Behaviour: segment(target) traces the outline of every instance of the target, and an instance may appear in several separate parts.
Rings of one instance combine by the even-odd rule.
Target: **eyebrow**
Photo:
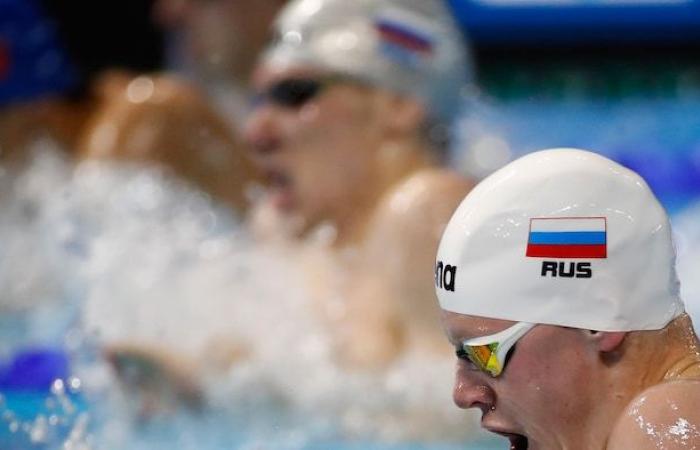
[[[470,339],[471,337],[466,336],[462,333],[454,333],[448,332],[447,334],[448,340],[450,343],[452,345],[456,348],[461,348],[462,342],[467,339]]]
[[[462,342],[466,340],[488,336],[498,333],[508,328],[507,327],[502,330],[495,331],[491,330],[487,332],[477,334],[467,333],[459,332],[461,333],[448,333],[448,341],[456,347],[461,347]],[[459,336],[459,339],[454,339],[453,336]]]

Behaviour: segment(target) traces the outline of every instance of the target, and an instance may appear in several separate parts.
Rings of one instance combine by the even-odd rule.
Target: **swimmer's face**
[[[255,106],[246,126],[246,137],[254,151],[255,158],[269,181],[271,203],[279,211],[302,219],[305,230],[323,221],[338,222],[348,215],[356,214],[372,202],[373,187],[377,179],[377,151],[387,134],[384,95],[390,95],[369,87],[315,71],[296,69],[277,70],[263,67],[254,75],[254,91],[263,97]],[[283,104],[270,97],[269,92],[290,79],[307,87],[317,80],[325,84],[312,95],[306,94],[289,104]]]
[[[460,408],[479,408],[482,412],[482,427],[492,432],[506,436],[515,450],[527,449],[582,448],[581,431],[587,429],[589,419],[596,416],[595,409],[601,402],[594,380],[600,381],[595,372],[598,362],[598,354],[593,348],[584,330],[544,325],[538,325],[518,341],[501,375],[495,378],[479,370],[467,360],[458,359],[453,395],[454,401]],[[512,326],[515,322],[469,316],[443,311],[442,318],[444,328],[448,337],[455,348],[465,339],[494,334]]]
[[[269,38],[270,26],[279,9],[285,2],[281,0],[157,0],[155,7],[155,17],[165,28],[174,31],[180,38],[181,49],[187,64],[204,76],[216,79],[232,78],[245,81],[254,64],[256,57]]]

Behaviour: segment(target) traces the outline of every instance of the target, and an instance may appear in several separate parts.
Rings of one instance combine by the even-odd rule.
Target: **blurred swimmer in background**
[[[438,308],[426,299],[432,295],[432,277],[424,275],[432,266],[438,239],[452,211],[470,188],[472,183],[440,165],[449,141],[449,125],[460,108],[462,88],[469,84],[471,68],[463,39],[442,1],[342,0],[298,0],[286,5],[275,23],[275,39],[261,57],[252,83],[257,98],[245,129],[245,137],[252,148],[254,161],[270,187],[255,205],[251,226],[261,242],[286,250],[304,268],[312,304],[304,316],[320,318],[333,342],[331,358],[348,372],[386,374],[392,364],[399,368],[394,380],[404,380],[408,373],[399,364],[411,355],[420,366],[449,364],[449,349],[440,336]],[[194,360],[187,363],[169,348],[151,348],[137,344],[114,347],[110,357],[122,374],[143,372],[145,379],[167,381],[189,393],[194,385],[203,384],[202,373],[211,368]],[[236,371],[236,358],[261,359],[253,350],[232,351],[231,372]],[[255,340],[278,342],[275,333],[264,333]],[[313,379],[316,368],[307,367],[304,376]],[[297,360],[304,361],[301,348],[291,347],[286,352],[301,352]],[[417,422],[428,423],[424,413]],[[411,380],[413,384],[432,380]],[[303,380],[295,380],[298,390]]]
[[[248,79],[255,59],[266,41],[273,17],[284,2],[280,0],[268,0],[261,2],[182,0],[155,0],[150,15],[168,33],[170,48],[166,56],[166,73],[150,75],[115,73],[102,77],[109,80],[109,95],[101,96],[85,132],[78,143],[78,154],[85,159],[119,160],[137,163],[154,163],[206,192],[214,199],[244,214],[249,206],[247,191],[258,179],[256,169],[252,166],[239,133],[249,104]]]
[[[238,136],[208,103],[205,95],[194,86],[183,80],[167,74],[132,76],[120,73],[113,73],[108,76],[109,93],[101,96],[77,145],[79,156],[85,160],[95,160],[129,162],[139,165],[155,165],[210,195],[212,199],[229,207],[237,213],[244,215],[250,205],[246,195],[247,190],[256,180],[256,170],[243,144]]]
[[[54,304],[58,311],[65,300],[61,295],[43,296],[41,287],[49,282],[63,286],[65,269],[53,257],[54,252],[78,250],[83,268],[92,265],[91,245],[111,230],[111,224],[102,223],[89,233],[73,222],[82,220],[87,211],[79,205],[81,183],[95,171],[73,170],[73,163],[79,160],[110,160],[103,174],[116,176],[118,169],[114,163],[127,161],[134,174],[146,165],[156,166],[172,178],[180,178],[236,212],[245,213],[248,203],[245,199],[245,190],[256,172],[236,135],[207,103],[204,95],[189,83],[168,75],[135,76],[139,71],[156,69],[159,61],[156,36],[147,23],[148,3],[126,7],[120,2],[96,4],[92,22],[84,23],[80,15],[93,10],[87,5],[65,5],[62,1],[3,1],[0,5],[0,160],[4,169],[12,168],[11,175],[3,178],[2,210],[7,219],[3,232],[12,233],[15,226],[21,238],[7,244],[0,262],[7,265],[18,254],[30,262],[37,255],[37,262],[23,281],[28,294],[6,299],[0,306],[4,312],[28,311],[42,301]],[[74,217],[57,219],[51,216],[63,208],[75,208]],[[109,204],[115,193],[98,190],[94,194],[103,196],[97,204]],[[132,33],[115,40],[112,28],[127,26]],[[46,153],[59,155],[61,163],[43,158]],[[51,239],[72,229],[64,244],[63,238]],[[51,349],[50,356],[63,353],[63,349]],[[54,199],[50,191],[67,193]],[[60,372],[65,373],[67,361],[63,358]],[[102,23],[105,17],[115,21],[116,25]],[[9,287],[22,291],[13,280]],[[108,178],[98,188],[110,184]],[[60,346],[55,338],[50,344]]]
[[[75,224],[82,221],[88,210],[81,204],[82,187],[92,170],[73,170],[76,160],[110,159],[109,168],[101,175],[117,175],[115,160],[131,162],[131,173],[149,175],[145,165],[166,169],[167,177],[151,177],[167,188],[170,178],[181,178],[239,214],[246,211],[245,189],[256,173],[240,141],[207,102],[204,95],[189,83],[168,75],[136,76],[132,73],[156,69],[160,61],[157,32],[148,24],[149,2],[127,5],[118,2],[72,5],[52,0],[0,1],[0,176],[3,188],[0,203],[3,219],[0,228],[4,241],[0,264],[7,269],[2,281],[8,293],[0,303],[0,314],[6,323],[15,323],[2,333],[22,328],[23,340],[3,335],[3,341],[20,343],[3,346],[0,365],[2,384],[30,385],[33,381],[32,371],[43,370],[40,385],[69,375],[69,362],[59,335],[77,303],[74,280],[81,277],[76,273],[94,263],[93,244],[111,231],[111,224],[98,221],[94,231]],[[114,186],[124,187],[106,177],[104,183],[95,182],[97,206],[114,202]],[[52,308],[53,323],[29,332],[34,315],[40,316],[45,308]],[[29,354],[38,363],[7,375],[4,370],[15,362],[26,360]],[[55,217],[57,211],[74,208],[73,217]],[[130,32],[115,39],[114,28],[127,27]],[[27,266],[14,264],[21,259]],[[85,13],[92,21],[84,22]]]
[[[117,160],[157,166],[186,181],[239,212],[244,212],[248,205],[244,192],[256,176],[239,136],[208,102],[207,96],[189,82],[171,75],[136,75],[143,70],[154,70],[159,63],[158,42],[155,30],[147,24],[148,5],[124,8],[119,4],[103,4],[92,25],[84,26],[75,17],[82,12],[50,0],[38,2],[3,2],[0,22],[0,104],[4,105],[0,111],[0,156],[5,164],[24,162],[33,155],[35,148],[58,150],[71,158]],[[101,18],[113,13],[118,18],[127,17],[134,37],[117,40],[96,28]],[[151,38],[139,41],[138,51],[134,51],[131,40],[142,35]]]
[[[249,206],[247,191],[257,180],[257,170],[251,165],[239,135],[250,106],[249,78],[260,52],[268,41],[272,21],[286,0],[241,1],[225,0],[156,0],[153,4],[152,17],[168,34],[167,73],[149,77],[134,77],[123,74],[111,77],[113,88],[108,96],[103,96],[86,134],[79,142],[79,154],[85,158],[113,159],[158,163],[186,179],[239,212],[245,212]]]
[[[309,259],[311,284],[316,288],[320,309],[338,337],[338,354],[345,364],[379,368],[406,350],[437,352],[445,349],[439,337],[437,309],[428,301],[433,283],[424,270],[432,266],[434,249],[451,210],[469,189],[471,182],[440,166],[449,138],[449,126],[460,106],[462,89],[468,84],[471,70],[466,47],[443,1],[341,0],[296,0],[283,9],[274,26],[274,40],[260,60],[253,79],[256,102],[244,133],[254,152],[254,157],[270,187],[258,205],[253,226],[261,235],[322,242],[325,250]]]
[[[436,290],[443,313],[444,329],[459,358],[453,396],[458,407],[481,409],[483,428],[509,438],[512,449],[677,449],[700,447],[700,357],[698,340],[680,297],[670,225],[667,215],[643,179],[617,163],[593,153],[574,149],[559,149],[532,153],[502,168],[478,185],[464,200],[451,218],[439,247],[435,269]]]
[[[272,22],[286,0],[155,0],[153,17],[168,33],[169,50],[167,57],[170,69],[183,74],[207,89],[213,101],[235,129],[240,129],[249,109],[249,79],[259,55],[268,41]]]

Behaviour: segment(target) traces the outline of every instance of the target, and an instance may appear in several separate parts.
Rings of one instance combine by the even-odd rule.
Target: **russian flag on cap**
[[[378,31],[383,41],[400,47],[408,51],[425,54],[428,54],[432,52],[433,45],[432,41],[427,35],[422,33],[416,29],[405,24],[386,19],[380,19],[376,25]]]
[[[531,257],[566,258],[607,258],[607,226],[605,217],[586,217],[584,218],[532,218],[530,222],[530,228],[527,247],[526,256]]]

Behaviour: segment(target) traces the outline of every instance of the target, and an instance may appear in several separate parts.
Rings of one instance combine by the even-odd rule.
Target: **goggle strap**
[[[501,346],[508,342],[512,342],[516,341],[536,325],[535,324],[526,322],[519,322],[500,332],[490,335],[465,340],[462,344],[465,346],[471,346],[488,345],[497,343]]]
[[[498,376],[501,372],[505,364],[505,359],[509,351],[518,340],[525,334],[533,328],[536,324],[523,322],[519,322],[514,325],[498,333],[492,335],[466,340],[463,342],[462,347],[465,353],[471,354],[479,363],[479,365],[493,376]]]

